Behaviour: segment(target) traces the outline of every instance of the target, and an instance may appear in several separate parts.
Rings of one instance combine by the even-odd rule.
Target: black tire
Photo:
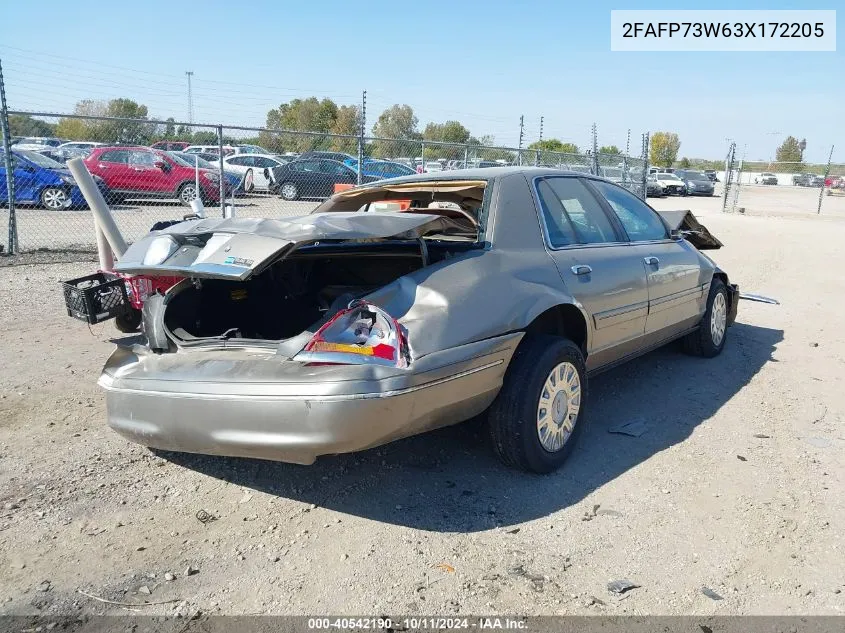
[[[280,185],[279,192],[282,198],[288,201],[295,201],[300,197],[297,185],[294,182],[286,181]]]
[[[711,358],[720,354],[724,347],[727,336],[727,315],[729,311],[729,300],[726,287],[723,281],[715,276],[711,282],[710,291],[708,297],[706,310],[701,320],[699,328],[682,339],[684,351],[693,355]],[[719,300],[716,296],[720,296],[724,306],[724,325],[719,343],[714,342],[714,323],[713,316],[714,306]]]
[[[70,198],[67,191],[60,187],[54,187],[50,186],[43,189],[40,195],[40,201],[42,206],[50,210],[62,210],[66,208],[65,204]]]
[[[115,325],[118,330],[123,333],[134,333],[138,332],[141,324],[142,316],[142,311],[133,308],[115,317]]]
[[[549,473],[561,467],[572,451],[585,424],[585,407],[587,399],[587,380],[584,357],[578,346],[570,340],[553,336],[527,334],[519,346],[506,372],[502,388],[490,408],[488,414],[489,431],[494,451],[505,465],[534,473]],[[538,422],[541,395],[553,370],[563,363],[568,363],[577,371],[580,387],[579,407],[570,434],[559,449],[554,451],[547,450],[541,442]],[[556,424],[552,419],[548,424]],[[553,416],[550,410],[546,415]]]
[[[244,189],[245,193],[251,193],[255,190],[254,181],[254,177],[253,170],[250,168],[245,172],[243,181],[244,185]]]

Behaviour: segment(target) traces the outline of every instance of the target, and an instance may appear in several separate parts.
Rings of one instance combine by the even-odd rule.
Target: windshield
[[[707,176],[704,173],[696,171],[688,171],[683,173],[688,180],[698,181],[696,180],[708,180]]]
[[[675,174],[669,173],[659,173],[661,174],[657,174],[657,178],[663,180],[675,180],[679,181],[680,179]]]
[[[48,157],[36,152],[25,150],[18,150],[16,153],[22,157],[40,167],[48,169],[65,169],[64,165]]]

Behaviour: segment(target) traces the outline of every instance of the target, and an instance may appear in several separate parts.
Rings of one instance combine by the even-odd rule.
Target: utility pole
[[[535,157],[535,166],[540,166],[540,158],[542,146],[543,129],[544,117],[542,116],[540,117],[539,138],[538,149],[536,150]]]
[[[189,123],[193,123],[193,109],[192,86],[192,79],[193,71],[186,71],[187,80],[188,100],[188,119]]]
[[[522,165],[522,152],[521,152],[523,144],[524,128],[524,115],[520,115],[520,120],[519,127],[520,127],[518,147],[518,165]]]
[[[8,254],[13,255],[18,253],[18,240],[15,207],[15,189],[14,174],[12,162],[11,144],[8,113],[2,67],[0,63],[0,126],[2,134],[2,144],[4,156],[9,215],[8,232]]]
[[[627,131],[627,135],[626,146],[625,155],[629,157],[630,140],[631,136],[631,132],[630,127]]]
[[[595,123],[592,124],[592,175],[599,175],[598,151],[597,142],[597,127]]]
[[[366,101],[367,91],[363,90],[362,94],[361,111],[361,123],[358,138],[358,151],[357,174],[357,184],[361,185],[362,179],[362,169],[364,157],[365,129],[366,131]]]

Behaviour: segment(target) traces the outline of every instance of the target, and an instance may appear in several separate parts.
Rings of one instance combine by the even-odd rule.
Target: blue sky
[[[627,129],[632,129],[632,154],[643,131],[670,130],[681,135],[681,156],[722,158],[730,137],[753,159],[771,157],[777,144],[788,134],[807,138],[806,160],[824,163],[831,144],[838,146],[833,159],[845,162],[845,62],[839,36],[836,53],[646,53],[610,52],[610,9],[687,9],[685,2],[573,2],[538,0],[518,3],[495,0],[388,2],[257,0],[248,3],[214,0],[199,2],[65,2],[42,0],[36,3],[2,2],[0,20],[6,27],[0,44],[9,108],[68,112],[79,99],[129,97],[147,105],[153,117],[187,119],[186,70],[193,70],[194,120],[262,126],[267,110],[295,97],[329,96],[339,103],[359,103],[362,89],[368,90],[368,128],[383,109],[397,102],[413,106],[421,123],[458,119],[476,135],[493,134],[497,143],[516,144],[519,116],[524,114],[527,143],[537,139],[540,115],[544,117],[544,138],[557,137],[587,147],[591,123],[597,123],[600,144],[625,145]],[[837,9],[836,2],[817,6],[769,0],[765,2],[689,2],[688,9]]]

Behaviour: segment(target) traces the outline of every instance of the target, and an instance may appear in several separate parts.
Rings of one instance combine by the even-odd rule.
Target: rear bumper
[[[300,364],[282,361],[272,355],[258,359],[235,351],[177,353],[162,356],[139,354],[122,347],[108,361],[98,382],[107,392],[108,425],[132,442],[164,450],[265,459],[310,465],[320,455],[354,452],[474,417],[488,407],[499,391],[506,367],[521,335],[509,335],[435,354],[415,362],[412,370],[373,371],[372,367],[353,366],[323,367],[303,379],[309,368]],[[195,366],[195,379],[185,379],[185,372]],[[333,373],[344,379],[328,380]]]

